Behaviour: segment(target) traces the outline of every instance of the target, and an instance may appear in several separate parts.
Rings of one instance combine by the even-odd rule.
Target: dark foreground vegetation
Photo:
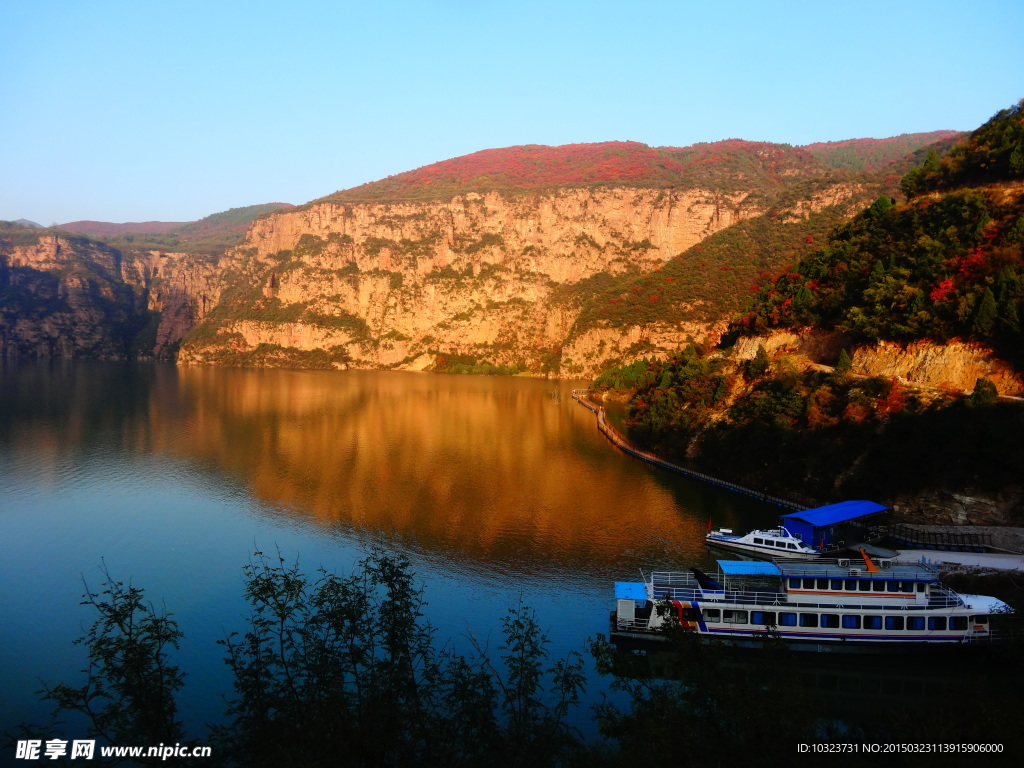
[[[99,617],[78,641],[87,657],[83,681],[46,686],[41,694],[55,705],[54,724],[24,727],[15,738],[95,738],[100,745],[197,743],[214,747],[212,757],[193,761],[202,766],[609,766],[636,762],[656,766],[678,766],[681,753],[691,765],[792,764],[800,743],[997,743],[1011,765],[1024,753],[1024,737],[1017,725],[1024,686],[1024,656],[1017,644],[981,657],[963,655],[919,667],[903,658],[895,665],[875,659],[859,670],[850,658],[821,668],[816,660],[795,657],[782,645],[738,655],[678,630],[663,654],[620,653],[599,637],[589,649],[601,677],[601,702],[591,708],[603,739],[588,743],[570,723],[585,687],[584,658],[576,652],[552,662],[545,635],[530,609],[517,605],[502,619],[503,641],[495,653],[473,641],[474,652],[465,657],[438,643],[436,632],[423,617],[424,595],[404,558],[375,550],[348,577],[320,571],[310,576],[280,557],[258,553],[245,569],[245,595],[252,610],[247,628],[220,641],[234,676],[234,690],[226,695],[228,719],[205,735],[184,733],[176,700],[186,677],[173,658],[185,635],[170,613],[156,611],[139,588],[108,579],[96,593],[89,588],[84,600]],[[905,754],[885,762],[898,765],[962,764],[964,755]],[[845,764],[868,764],[864,754],[833,755]],[[1008,583],[1002,595],[1020,604],[1021,590]]]

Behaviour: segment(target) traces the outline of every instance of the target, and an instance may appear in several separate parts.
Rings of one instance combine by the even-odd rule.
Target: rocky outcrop
[[[894,522],[902,522],[949,526],[1024,526],[1024,489],[1019,485],[1010,485],[998,492],[966,489],[953,490],[937,488],[903,495],[893,500],[891,506],[894,513]]]
[[[807,364],[834,365],[841,349],[846,348],[851,355],[853,374],[897,379],[910,386],[962,393],[972,392],[979,378],[987,378],[995,384],[1000,394],[1018,396],[1024,394],[1024,379],[1008,365],[993,355],[991,350],[974,343],[954,341],[941,345],[926,341],[903,345],[896,342],[880,341],[873,345],[853,344],[849,337],[837,333],[815,329],[805,329],[798,331],[781,331],[762,336],[741,338],[735,345],[735,354],[739,360],[752,359],[762,345],[769,354],[787,354],[793,359]]]
[[[852,372],[885,377],[895,377],[917,386],[954,390],[959,393],[972,392],[978,379],[984,377],[993,382],[1002,395],[1024,395],[1024,381],[1007,365],[995,357],[990,350],[976,344],[954,341],[941,346],[926,341],[905,345],[884,341],[872,346],[857,347],[852,356]]]
[[[612,367],[643,357],[663,359],[692,343],[716,343],[728,326],[725,321],[713,322],[694,321],[672,325],[657,323],[630,326],[620,329],[606,327],[589,329],[571,339],[562,349],[562,369],[566,376],[592,379]]]
[[[217,258],[200,255],[151,251],[122,251],[93,240],[45,232],[31,237],[22,235],[23,244],[0,240],[0,288],[6,289],[0,311],[0,357],[21,358],[175,359],[181,339],[216,302],[226,281]]]
[[[193,254],[150,252],[147,258],[139,258],[136,263],[146,266],[140,274],[142,284],[147,286],[147,308],[159,317],[151,354],[155,359],[176,360],[181,340],[217,302],[226,280],[217,259]]]

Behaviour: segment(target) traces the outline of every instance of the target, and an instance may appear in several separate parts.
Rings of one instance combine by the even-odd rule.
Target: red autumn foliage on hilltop
[[[505,188],[530,189],[605,183],[667,184],[683,170],[683,165],[662,151],[637,142],[605,142],[557,146],[527,145],[485,150],[436,163],[347,190],[337,195],[346,199],[380,198],[429,195],[433,191]]]
[[[920,147],[922,142],[914,138],[933,134],[914,134],[884,140],[862,139],[804,147],[736,139],[697,144],[687,147],[652,147],[639,142],[619,141],[555,146],[524,145],[484,150],[418,168],[330,195],[315,202],[335,202],[410,199],[442,199],[470,191],[547,189],[560,187],[610,185],[649,187],[700,187],[727,191],[778,185],[783,177],[807,178],[824,175],[837,166],[835,154],[855,149],[858,156],[871,156],[870,163],[860,162],[859,167],[872,167],[904,157],[903,146]],[[951,132],[935,132],[935,136],[958,135]]]

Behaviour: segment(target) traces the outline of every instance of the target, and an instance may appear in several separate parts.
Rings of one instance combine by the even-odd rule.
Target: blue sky
[[[734,137],[797,144],[941,129],[971,130],[1024,96],[1024,4],[1021,0],[956,2],[654,2],[570,2],[423,0],[416,2],[105,2],[0,0],[0,219],[28,218],[44,225],[82,219],[187,221],[236,206],[275,201],[299,203],[342,189],[444,159],[491,147],[621,140],[679,146]]]

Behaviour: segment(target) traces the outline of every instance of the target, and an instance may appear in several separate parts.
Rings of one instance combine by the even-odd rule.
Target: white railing
[[[645,632],[650,631],[648,625],[649,619],[645,618],[643,619],[621,620],[616,617],[615,625],[617,630],[622,631],[640,631]]]

